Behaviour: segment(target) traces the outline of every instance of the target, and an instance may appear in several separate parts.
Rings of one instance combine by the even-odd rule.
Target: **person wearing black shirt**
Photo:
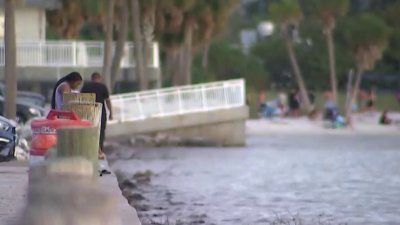
[[[112,120],[113,118],[112,106],[108,89],[106,85],[102,83],[102,76],[98,73],[96,72],[91,75],[91,81],[87,82],[85,82],[81,90],[81,93],[95,93],[96,95],[96,102],[98,103],[102,103],[102,111],[100,133],[100,138],[99,143],[100,151],[99,149],[100,158],[104,158],[104,155],[102,151],[104,146],[105,131],[107,122],[107,119],[106,104],[109,112],[109,119]]]

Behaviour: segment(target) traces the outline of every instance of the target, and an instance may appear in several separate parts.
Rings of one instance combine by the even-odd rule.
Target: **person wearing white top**
[[[77,88],[81,85],[82,81],[82,76],[77,72],[73,72],[63,77],[63,78],[57,81],[56,85],[54,86],[51,103],[51,108],[54,109],[60,110],[62,108],[63,100],[63,94],[66,93],[75,92]]]

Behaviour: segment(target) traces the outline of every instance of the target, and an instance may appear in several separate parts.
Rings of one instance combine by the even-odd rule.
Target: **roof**
[[[47,9],[56,9],[61,7],[62,5],[62,4],[61,0],[26,0],[22,1],[26,6],[30,6],[42,8]],[[3,5],[4,1],[5,0],[0,0],[0,5]]]

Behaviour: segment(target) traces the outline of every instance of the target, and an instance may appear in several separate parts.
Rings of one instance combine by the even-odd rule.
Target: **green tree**
[[[351,125],[351,106],[355,99],[359,89],[363,73],[374,68],[376,62],[380,59],[388,41],[389,35],[389,28],[382,19],[370,14],[362,14],[350,19],[347,23],[344,34],[348,44],[352,51],[357,64],[356,67],[356,75],[354,85],[351,92],[349,100],[346,104],[346,119],[348,124]]]
[[[197,54],[194,60],[194,65],[192,69],[193,75],[193,81],[196,83],[209,82],[217,80],[223,80],[243,78],[246,78],[246,83],[249,87],[258,89],[265,88],[269,77],[265,71],[261,62],[254,56],[245,54],[238,48],[234,47],[225,41],[221,40],[216,40],[211,43],[209,53],[210,61],[207,69],[202,67],[202,54]]]
[[[285,86],[292,85],[292,79],[290,79],[290,68],[288,72],[288,70],[291,66],[290,61],[287,56],[287,50],[284,42],[280,36],[274,35],[264,40],[259,42],[253,46],[250,53],[264,64],[264,70],[270,75],[270,79],[271,85],[281,86]]]
[[[133,34],[134,38],[135,66],[135,75],[136,77],[139,81],[139,86],[140,90],[147,90],[148,88],[148,78],[146,74],[145,73],[144,56],[143,47],[143,35],[141,27],[141,9],[139,0],[131,0],[132,25]]]
[[[217,0],[205,0],[208,8],[199,16],[198,23],[198,31],[196,36],[195,45],[199,45],[203,47],[202,67],[207,68],[208,62],[208,53],[211,40],[217,35],[221,33],[226,27],[229,18],[238,3],[238,0],[227,0],[223,1]]]
[[[105,30],[104,48],[103,59],[103,64],[102,73],[105,79],[104,78],[105,83],[109,90],[112,88],[111,80],[111,73],[113,45],[113,38],[114,22],[114,18],[115,6],[116,0],[108,0],[106,13],[107,13],[106,19]]]
[[[154,35],[156,23],[156,11],[159,4],[159,0],[141,0],[140,3],[141,8],[141,12],[142,18],[141,16],[142,35],[144,40],[143,45],[144,68],[146,74],[150,74],[149,67],[152,53],[152,49],[154,40]],[[161,88],[161,79],[159,76],[156,81],[156,88]]]
[[[279,27],[281,31],[287,50],[292,67],[295,78],[299,88],[304,107],[308,110],[312,110],[311,104],[309,98],[306,86],[299,67],[295,52],[291,35],[290,31],[293,27],[297,27],[303,15],[300,6],[296,0],[281,0],[271,4],[269,8],[269,12],[272,19]]]
[[[400,25],[398,21],[400,21],[400,2],[397,3],[386,5],[386,7],[376,13],[376,15],[383,19],[388,25],[392,30],[389,41],[388,46],[384,53],[383,59],[377,66],[380,71],[392,73],[396,73],[400,71]]]
[[[46,11],[46,16],[50,29],[54,30],[58,33],[61,38],[70,40],[78,38],[81,31],[86,21],[95,21],[105,27],[105,24],[103,24],[106,8],[107,10],[106,4],[109,2],[105,0],[61,0],[62,6],[60,9]]]
[[[119,0],[117,6],[117,19],[118,23],[117,30],[117,41],[115,49],[115,53],[112,61],[111,70],[111,87],[114,87],[116,82],[119,78],[121,73],[121,66],[120,68],[122,58],[124,54],[124,49],[126,42],[128,34],[129,24],[129,7],[126,6],[130,3],[128,3],[128,0]]]
[[[348,10],[349,4],[348,0],[303,0],[302,3],[305,13],[309,14],[315,17],[320,21],[322,32],[325,37],[328,51],[329,67],[329,73],[331,88],[333,96],[333,100],[337,103],[337,79],[336,72],[335,49],[333,37],[333,32],[335,28],[336,24],[336,18],[340,16],[344,16]]]
[[[5,0],[4,3],[5,26],[4,31],[5,35],[4,39],[5,51],[5,89],[4,116],[9,119],[16,120],[16,100],[17,84],[16,61],[16,43],[15,20],[15,0]]]
[[[234,0],[223,1],[221,0],[170,0],[160,2],[156,15],[156,36],[166,54],[166,73],[172,80],[173,85],[182,85],[191,83],[191,76],[192,56],[196,48],[209,42],[224,26],[233,8],[238,1]]]

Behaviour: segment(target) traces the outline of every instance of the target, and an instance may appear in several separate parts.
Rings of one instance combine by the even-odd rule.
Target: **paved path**
[[[25,205],[27,184],[28,180],[28,167],[27,163],[14,161],[15,162],[0,163],[0,225],[9,225],[9,222],[15,219],[18,215],[20,211]],[[135,209],[129,205],[126,199],[122,195],[117,183],[116,177],[113,175],[106,175],[99,178],[99,185],[104,190],[115,195],[115,197],[119,199],[119,210],[121,217],[121,225],[141,225]]]

